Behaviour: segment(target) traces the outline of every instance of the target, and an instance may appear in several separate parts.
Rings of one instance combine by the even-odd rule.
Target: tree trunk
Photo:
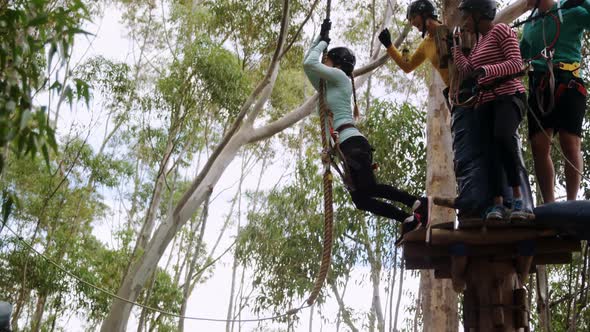
[[[359,331],[355,326],[350,314],[344,303],[343,299],[339,293],[337,286],[334,281],[329,281],[329,284],[336,298],[338,304],[341,317],[345,324],[349,327],[352,332],[359,332]]]
[[[136,258],[136,255],[144,249],[148,242],[151,234],[155,225],[156,214],[157,210],[160,205],[162,197],[162,192],[165,182],[165,178],[167,174],[166,168],[167,169],[174,147],[173,136],[175,133],[171,132],[168,137],[164,156],[160,162],[160,166],[156,178],[154,187],[144,222],[140,231],[138,237],[131,259],[131,261]]]
[[[313,316],[315,308],[315,303],[311,306],[310,311],[309,321],[308,330],[309,332],[313,332]]]
[[[403,291],[404,271],[404,261],[402,261],[400,268],[400,277],[398,293],[393,324],[393,331],[396,332],[398,331],[397,328],[399,313],[399,312],[401,301]]]
[[[373,287],[373,291],[372,304],[375,316],[377,323],[377,330],[380,332],[385,332],[385,327],[380,295],[380,288],[381,268],[381,264],[373,266],[371,266],[371,278]]]
[[[35,311],[32,318],[31,329],[32,332],[36,332],[40,331],[43,316],[45,307],[45,304],[47,299],[47,295],[43,294],[39,294],[38,298],[36,302]]]
[[[30,290],[25,290],[23,287],[23,289],[19,294],[17,298],[17,300],[15,304],[15,308],[13,312],[11,322],[11,326],[13,331],[18,331],[18,320],[19,320],[24,307],[25,306],[30,295]]]
[[[396,246],[394,250],[394,255],[393,268],[391,282],[389,286],[390,291],[389,296],[388,302],[389,314],[388,312],[389,318],[389,331],[393,331],[393,305],[394,291],[396,282],[397,274],[398,266],[397,268],[398,246]]]
[[[428,167],[427,174],[427,194],[446,197],[456,197],[456,186],[453,168],[453,161],[452,142],[450,130],[450,113],[443,98],[442,91],[445,87],[437,72],[433,68],[432,72],[433,82],[430,86],[427,122],[427,163]],[[453,291],[452,282],[447,280],[434,279],[434,271],[422,271],[420,284],[422,297],[421,302],[423,317],[423,331],[457,331],[458,327],[457,294]],[[432,210],[431,219],[433,224],[451,221],[455,219],[455,211],[436,206]]]
[[[226,332],[233,331],[234,323],[232,320],[233,316],[234,302],[235,289],[236,283],[236,276],[239,262],[235,252],[234,254],[234,261],[232,265],[232,274],[230,290],[229,301],[227,313]],[[237,219],[238,221],[236,229],[236,238],[238,238],[240,230],[241,224],[241,208],[242,190],[242,186],[244,178],[245,168],[243,161],[242,166],[241,174],[238,187],[238,194],[237,198],[238,202],[238,215]]]
[[[199,255],[198,254],[202,244],[207,221],[210,201],[210,194],[207,198],[203,208],[202,220],[201,221],[201,226],[197,240],[193,250],[193,254],[186,275],[185,282],[183,286],[183,297],[180,312],[180,316],[185,316],[187,307],[187,303],[190,296],[191,284],[191,279],[194,272]],[[180,318],[179,323],[178,332],[184,332],[184,319]]]

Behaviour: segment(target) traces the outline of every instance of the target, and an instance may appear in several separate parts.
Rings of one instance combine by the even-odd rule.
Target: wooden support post
[[[472,302],[466,302],[464,310],[471,313],[475,310],[479,313],[478,318],[476,331],[481,332],[493,332],[500,331],[521,332],[523,330],[515,326],[514,295],[514,290],[521,288],[513,262],[509,260],[496,262],[485,258],[476,258],[470,260],[469,267],[467,271],[467,289],[473,291],[476,300]],[[476,308],[466,306],[469,305],[476,305]]]
[[[529,327],[528,313],[529,311],[526,288],[521,288],[514,291],[514,305],[515,303],[514,316],[515,314],[514,320],[515,328],[523,328],[528,329]]]
[[[493,286],[491,290],[492,314],[492,320],[494,328],[502,328],[505,326],[504,311],[503,291],[504,277],[500,277],[493,280]]]
[[[466,248],[464,244],[456,244],[451,247],[451,270],[452,282],[454,291],[460,293],[465,289],[466,285],[465,276],[466,272],[467,260],[467,255]]]
[[[522,241],[518,246],[518,255],[516,258],[516,270],[518,274],[521,283],[525,285],[528,281],[529,272],[531,268],[535,252],[535,245],[534,241]]]
[[[477,331],[479,318],[478,317],[478,306],[477,295],[474,289],[468,288],[464,291],[463,304],[463,324],[466,332],[473,332]]]

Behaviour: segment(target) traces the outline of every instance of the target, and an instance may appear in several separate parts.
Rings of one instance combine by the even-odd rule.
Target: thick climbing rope
[[[246,319],[220,319],[179,315],[175,313],[146,305],[121,297],[110,291],[87,281],[76,275],[61,265],[37,250],[31,244],[26,241],[8,225],[4,224],[4,228],[5,228],[16,237],[17,241],[23,245],[27,249],[43,259],[58,270],[80,283],[106,295],[107,296],[144,309],[180,319],[199,321],[218,322],[231,322],[242,323],[257,322],[275,320],[293,315],[301,310],[309,307],[309,305],[302,304],[300,307],[289,310],[281,314],[269,317]]]
[[[320,268],[310,295],[306,301],[309,306],[313,305],[319,295],[327,276],[331,263],[331,257],[333,242],[333,198],[332,193],[333,178],[331,170],[330,141],[331,115],[326,103],[325,95],[326,83],[324,80],[320,80],[319,89],[319,110],[321,131],[322,153],[322,161],[324,168],[323,180],[324,214],[324,223],[323,246],[321,262]],[[327,0],[326,15],[326,20],[330,20],[331,0]],[[327,57],[327,50],[325,48],[323,57]]]

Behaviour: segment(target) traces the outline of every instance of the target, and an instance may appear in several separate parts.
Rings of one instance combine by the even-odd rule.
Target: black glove
[[[584,0],[568,0],[560,7],[563,9],[568,9],[576,7],[581,5],[586,1]]]
[[[471,77],[475,79],[476,80],[478,80],[486,76],[486,74],[485,70],[481,67],[476,69],[471,73]]]
[[[387,48],[388,48],[392,45],[391,36],[389,31],[386,27],[379,35],[378,38],[383,45]]]
[[[325,19],[322,24],[321,26],[320,35],[320,40],[327,42],[329,45],[330,41],[329,34],[331,27],[331,22],[329,19]]]

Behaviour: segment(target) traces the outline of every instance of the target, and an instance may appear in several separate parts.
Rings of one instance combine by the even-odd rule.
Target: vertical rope
[[[333,200],[332,183],[333,177],[330,168],[331,159],[330,155],[330,143],[329,139],[331,122],[328,108],[326,104],[325,96],[326,82],[320,79],[319,90],[319,109],[321,132],[322,150],[322,162],[324,166],[323,182],[324,208],[324,223],[323,248],[320,269],[315,281],[314,286],[310,295],[306,302],[309,305],[313,305],[321,290],[330,268],[333,243]],[[330,13],[331,1],[327,0],[326,20],[330,18]],[[327,55],[327,50],[324,50],[324,60]]]

